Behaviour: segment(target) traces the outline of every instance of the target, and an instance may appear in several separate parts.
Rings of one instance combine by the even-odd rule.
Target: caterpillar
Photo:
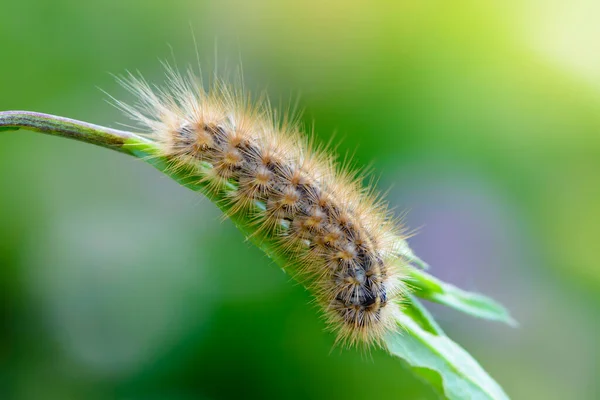
[[[284,267],[309,289],[321,309],[329,327],[337,333],[336,343],[363,345],[381,344],[385,334],[398,328],[396,317],[407,289],[403,270],[404,264],[400,247],[405,236],[402,224],[393,217],[387,205],[373,189],[362,187],[363,175],[336,161],[328,148],[315,145],[313,140],[300,129],[300,125],[289,115],[278,118],[265,97],[255,102],[245,91],[242,85],[232,85],[218,79],[207,89],[191,70],[185,76],[167,65],[167,83],[161,87],[149,85],[143,78],[131,74],[118,80],[138,101],[133,105],[113,99],[117,106],[147,131],[150,138],[159,144],[161,156],[169,160],[170,168],[194,167],[193,175],[229,206],[230,214],[241,213],[251,221],[252,229],[273,239],[277,251],[294,261],[294,267]]]

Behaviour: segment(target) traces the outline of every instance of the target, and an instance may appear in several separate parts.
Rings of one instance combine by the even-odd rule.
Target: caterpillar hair
[[[118,106],[149,131],[150,137],[159,144],[160,156],[168,160],[171,168],[179,169],[192,167],[194,176],[222,201],[227,203],[228,215],[241,213],[250,221],[253,231],[271,238],[276,245],[276,251],[294,262],[286,269],[310,290],[332,329],[337,333],[337,342],[348,344],[380,345],[385,334],[398,328],[396,315],[407,290],[403,270],[405,262],[400,254],[404,237],[401,223],[392,217],[387,205],[371,188],[364,188],[362,183],[364,176],[336,162],[329,149],[313,145],[313,140],[301,132],[299,124],[289,117],[277,118],[267,99],[254,101],[240,85],[231,85],[216,79],[207,91],[192,71],[184,75],[167,66],[167,83],[162,87],[151,86],[142,78],[131,75],[119,81],[138,99],[133,106],[116,100]]]

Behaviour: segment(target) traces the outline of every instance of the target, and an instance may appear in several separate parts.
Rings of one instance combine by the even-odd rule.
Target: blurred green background
[[[176,58],[180,68],[197,63],[192,28],[204,71],[233,69],[242,61],[247,85],[254,90],[267,88],[275,104],[293,102],[298,95],[304,123],[326,141],[336,131],[340,153],[354,152],[357,164],[373,163],[382,191],[392,186],[388,199],[399,211],[408,210],[407,225],[420,231],[410,242],[415,252],[432,265],[434,275],[467,289],[487,293],[507,305],[521,324],[519,330],[474,319],[441,307],[430,307],[450,336],[472,353],[514,399],[600,399],[599,358],[600,263],[597,258],[600,229],[600,5],[596,0],[460,1],[213,1],[2,1],[0,32],[0,110],[23,109],[52,113],[115,127],[127,122],[98,88],[124,100],[132,100],[110,75],[139,70],[150,82],[163,83],[160,60]],[[336,349],[307,293],[247,242],[229,221],[221,222],[217,207],[137,160],[88,145],[22,131],[0,134],[0,398],[18,399],[348,398],[433,399],[435,395],[397,361],[377,350],[369,357],[356,351]]]

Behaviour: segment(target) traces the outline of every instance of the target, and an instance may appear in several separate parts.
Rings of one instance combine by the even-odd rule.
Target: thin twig
[[[25,129],[57,136],[65,137],[92,144],[118,151],[126,154],[133,155],[132,150],[127,144],[132,144],[151,143],[151,141],[131,132],[118,130],[68,118],[42,113],[26,111],[6,111],[0,113],[0,130],[12,130]]]

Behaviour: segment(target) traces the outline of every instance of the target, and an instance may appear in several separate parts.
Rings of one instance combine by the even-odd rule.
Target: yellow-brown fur
[[[128,114],[151,130],[154,138],[175,167],[203,162],[212,166],[197,173],[216,192],[228,181],[236,187],[222,199],[230,203],[231,213],[245,213],[255,221],[255,228],[275,238],[281,252],[286,254],[299,266],[295,271],[296,275],[313,293],[331,326],[338,334],[338,340],[352,344],[368,344],[379,342],[385,333],[396,328],[395,313],[406,287],[402,280],[402,264],[398,247],[402,232],[400,224],[391,218],[386,205],[368,190],[361,188],[360,177],[337,165],[326,151],[316,149],[289,119],[277,123],[267,101],[254,105],[240,89],[233,90],[220,81],[207,94],[191,73],[185,78],[168,68],[169,83],[165,89],[152,89],[143,80],[132,77],[122,83],[138,96],[139,103],[135,108],[118,103]],[[251,205],[260,201],[264,206],[259,212]]]

